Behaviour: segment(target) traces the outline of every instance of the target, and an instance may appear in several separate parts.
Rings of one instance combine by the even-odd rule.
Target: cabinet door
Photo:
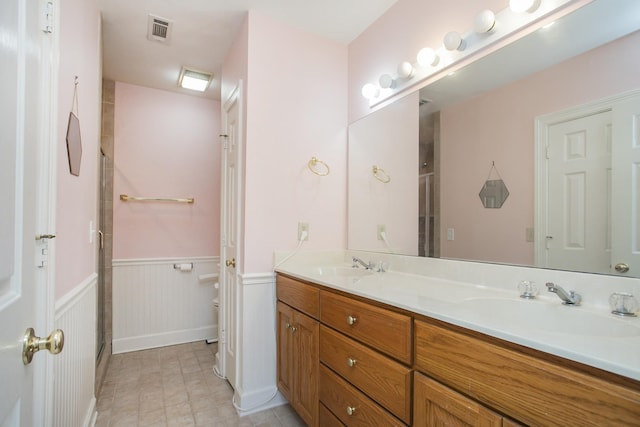
[[[502,426],[502,417],[474,401],[416,372],[414,379],[414,426],[450,426],[454,427],[471,426],[485,427],[493,426],[498,427]]]
[[[295,374],[294,399],[294,406],[303,420],[310,426],[316,426],[318,418],[318,380],[319,358],[319,323],[310,317],[296,311],[294,313],[294,325],[293,332],[295,350],[293,354]]]
[[[290,402],[292,402],[294,382],[293,380],[294,372],[293,356],[294,352],[294,337],[290,329],[294,323],[293,315],[294,309],[278,301],[277,306],[277,380],[278,388],[284,397]]]

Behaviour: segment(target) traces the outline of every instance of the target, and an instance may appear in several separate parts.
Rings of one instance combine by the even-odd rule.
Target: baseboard
[[[113,354],[123,353],[174,345],[181,344],[203,340],[209,340],[218,335],[217,327],[207,326],[208,327],[196,328],[187,330],[173,331],[164,333],[152,334],[141,336],[118,339],[114,339],[112,347]]]
[[[236,390],[233,397],[233,404],[239,416],[243,417],[255,413],[287,404],[288,402],[277,389],[270,388],[256,391],[249,393],[244,393],[240,390]]]
[[[96,399],[97,398],[93,397],[90,403],[90,407],[89,407],[83,425],[89,427],[94,427],[97,420],[97,414]]]

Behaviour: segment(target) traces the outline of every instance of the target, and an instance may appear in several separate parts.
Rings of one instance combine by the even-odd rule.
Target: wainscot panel
[[[64,330],[65,340],[63,351],[53,358],[54,379],[53,392],[53,426],[88,426],[95,415],[95,408],[96,400],[94,394],[95,368],[96,355],[95,351],[96,333],[96,305],[97,275],[93,274],[55,303],[54,327]]]
[[[218,295],[217,282],[219,257],[197,257],[191,258],[125,260],[113,260],[113,354],[121,353],[202,340],[215,341],[218,336],[218,315],[213,300]]]

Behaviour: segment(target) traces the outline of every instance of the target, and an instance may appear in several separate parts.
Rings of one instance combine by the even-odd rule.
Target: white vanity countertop
[[[288,260],[276,268],[277,272],[387,304],[502,339],[635,379],[640,381],[640,318],[623,318],[613,315],[602,307],[581,306],[577,307],[564,306],[555,294],[546,294],[546,289],[539,289],[541,294],[534,300],[521,299],[514,290],[456,281],[419,274],[412,274],[390,270],[383,273],[367,272],[363,269],[357,272],[351,271],[351,264],[344,262],[344,256],[336,256],[314,263],[308,258]]]

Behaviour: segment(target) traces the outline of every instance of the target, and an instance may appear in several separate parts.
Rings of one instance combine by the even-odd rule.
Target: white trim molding
[[[236,317],[240,323],[236,329],[238,333],[238,343],[237,378],[233,402],[238,413],[242,416],[288,403],[277,390],[276,373],[277,362],[276,333],[276,311],[275,274],[272,272],[243,274],[238,276],[240,292]]]

